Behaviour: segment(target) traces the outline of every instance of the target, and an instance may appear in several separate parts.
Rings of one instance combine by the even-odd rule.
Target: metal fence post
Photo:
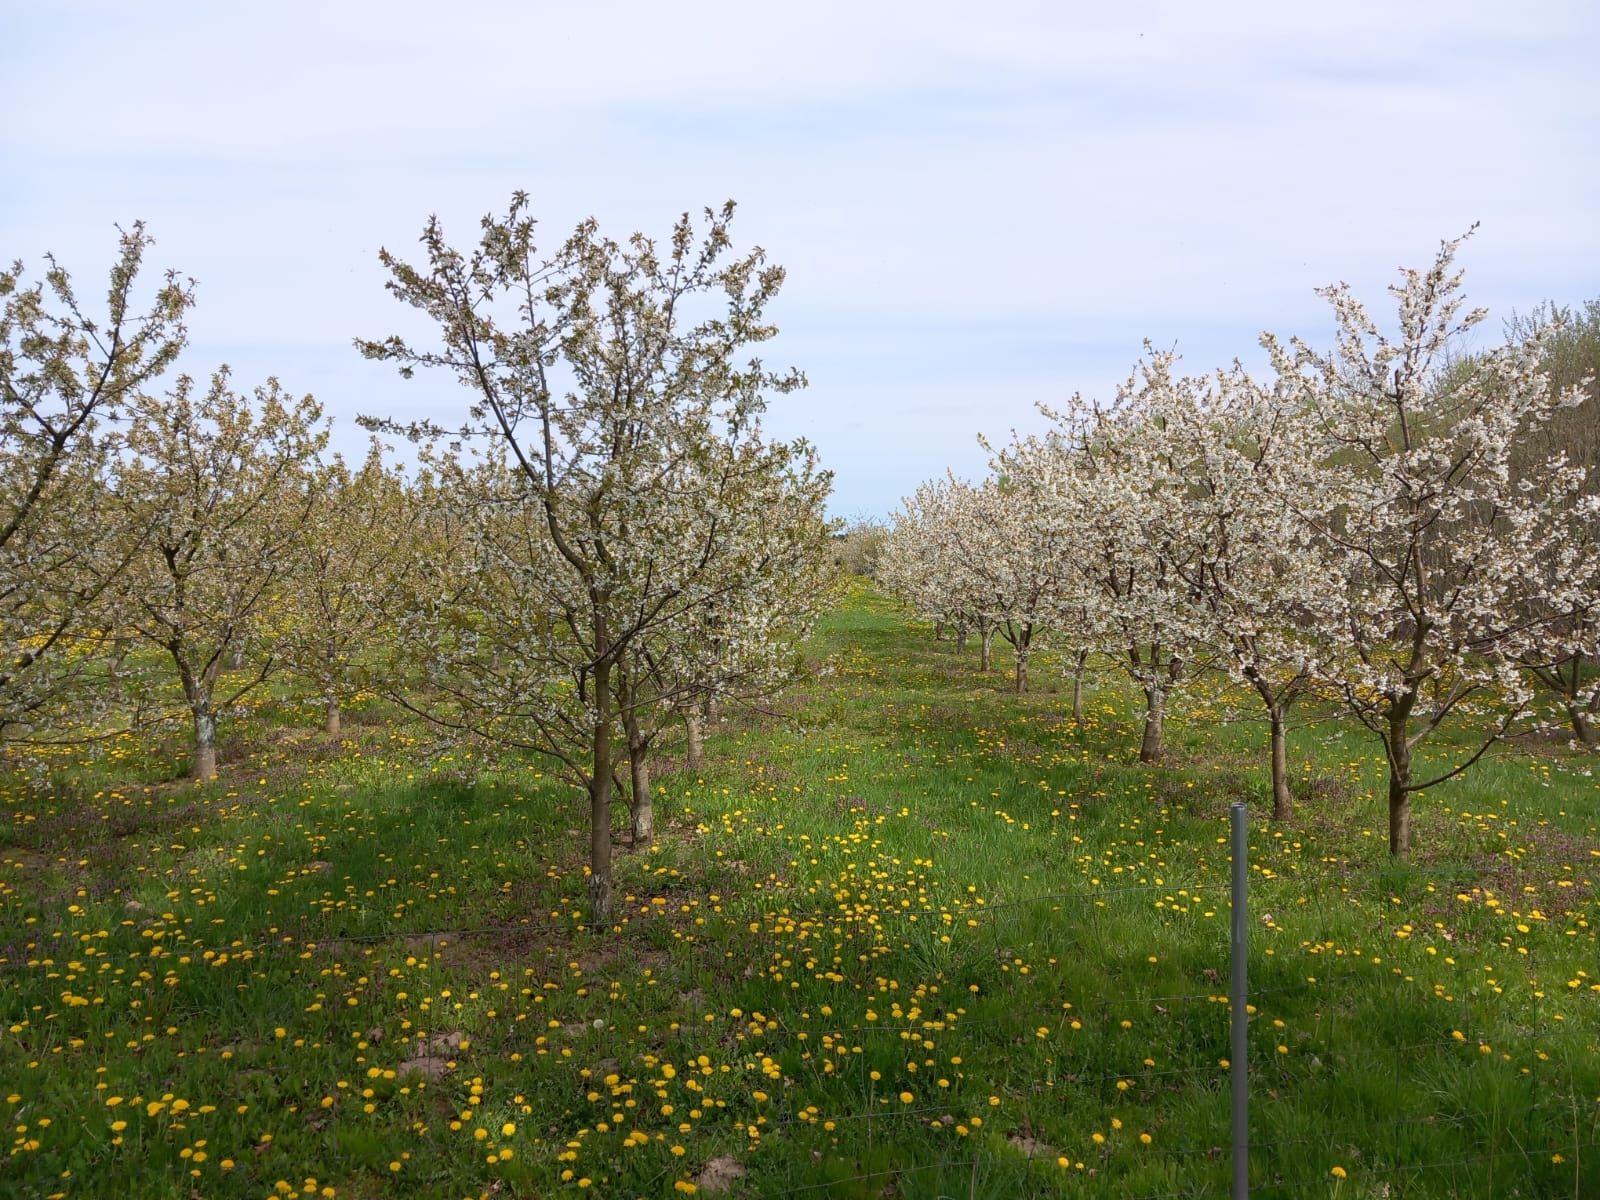
[[[1247,849],[1248,817],[1245,803],[1233,803],[1230,807],[1231,843],[1231,973],[1230,1008],[1231,1041],[1230,1064],[1232,1111],[1232,1200],[1247,1200],[1249,1189],[1248,1158],[1248,982],[1247,965],[1249,935],[1247,904],[1248,876]]]

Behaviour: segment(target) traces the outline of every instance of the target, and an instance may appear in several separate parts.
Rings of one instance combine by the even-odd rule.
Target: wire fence
[[[707,923],[697,941],[668,940],[675,964],[692,969],[705,965],[693,958],[722,935],[764,939],[805,926],[876,943],[923,924],[964,944],[952,947],[946,967],[958,975],[966,963],[1011,960],[1002,918],[1041,907],[1073,904],[1095,914],[1094,902],[1112,897],[1185,899],[1204,893],[1230,912],[1231,952],[1206,970],[1216,987],[1192,991],[1114,991],[1115,1007],[1070,1012],[1088,1030],[1113,1027],[1133,1015],[1211,1030],[1193,1047],[1192,1062],[1115,1061],[1120,1052],[1107,1039],[1083,1038],[1097,1050],[1061,1060],[1056,1078],[1030,1081],[1035,1093],[1047,1087],[1091,1096],[1124,1088],[1171,1091],[1190,1088],[1218,1112],[1213,1137],[1145,1148],[1142,1170],[1167,1162],[1177,1173],[1199,1159],[1216,1169],[1163,1190],[1116,1190],[1115,1163],[1093,1150],[1048,1145],[1048,1127],[1033,1128],[1026,1097],[1006,1102],[998,1124],[949,1147],[894,1135],[881,1153],[902,1160],[835,1172],[823,1161],[813,1172],[827,1177],[775,1190],[745,1187],[741,1193],[761,1200],[875,1188],[879,1180],[900,1196],[928,1177],[950,1189],[964,1172],[967,1188],[959,1194],[1013,1194],[1019,1169],[1030,1192],[1090,1187],[1095,1195],[1125,1195],[1129,1200],[1174,1200],[1217,1193],[1227,1166],[1230,1197],[1337,1190],[1343,1176],[1304,1165],[1318,1150],[1351,1152],[1338,1169],[1369,1184],[1387,1186],[1458,1171],[1480,1172],[1473,1187],[1498,1171],[1524,1173],[1553,1164],[1573,1171],[1573,1191],[1550,1194],[1600,1195],[1600,1175],[1586,1155],[1600,1147],[1600,1107],[1555,1124],[1558,1103],[1576,1097],[1562,1094],[1552,1067],[1545,1081],[1551,1102],[1530,1104],[1519,1112],[1477,1110],[1433,1093],[1437,1108],[1400,1114],[1392,1104],[1328,1112],[1316,1133],[1281,1132],[1272,1101],[1249,1107],[1251,1088],[1271,1089],[1280,1079],[1273,1048],[1256,1031],[1263,1004],[1321,993],[1337,997],[1349,985],[1385,980],[1403,1005],[1402,983],[1365,955],[1330,956],[1313,974],[1277,982],[1284,974],[1307,968],[1304,959],[1293,965],[1252,958],[1244,809],[1235,805],[1230,878],[1091,883],[990,902],[879,908],[856,900],[805,909],[787,903],[733,903],[696,917]],[[522,919],[413,931],[396,926],[356,933],[339,927],[288,931],[251,944],[184,942],[182,954],[250,955],[335,952],[340,946],[425,945],[432,958],[467,940],[566,938],[584,927],[574,918]],[[1015,1038],[1016,1013],[968,1014],[952,1003],[927,1008],[920,1019],[865,1020],[782,1013],[718,1017],[719,1029],[740,1033],[764,1046],[828,1037],[851,1043],[957,1033]],[[833,1086],[870,1106],[857,1111],[823,1112],[779,1097],[762,1122],[761,1138],[788,1137],[825,1122],[831,1129],[904,1130],[915,1125],[944,1130],[972,1125],[971,1096],[937,1103],[895,1104],[896,1096],[880,1094],[866,1078],[870,1056],[853,1054],[851,1072],[824,1078],[814,1063],[810,1067],[818,1091]],[[1378,1049],[1390,1058],[1399,1080],[1411,1056],[1456,1049],[1468,1062],[1491,1061],[1510,1047],[1570,1047],[1600,1054],[1600,1029],[1576,1023],[1539,1022],[1534,1028],[1479,1023],[1472,1005],[1462,1001],[1454,1027]],[[530,1050],[536,1038],[558,1025],[569,1044],[591,1035],[600,1042],[617,1027],[621,1002],[603,979],[590,990],[579,1032],[545,1012],[545,1022],[515,1021],[450,1048],[447,1071],[456,1072],[468,1059]],[[673,913],[648,902],[620,914],[636,930],[673,922]],[[342,1140],[330,1133],[328,1163],[335,1171],[359,1168],[345,1160]],[[645,1186],[688,1178],[671,1160]],[[1331,1044],[1340,1016],[1319,1017],[1319,1042]],[[1440,1138],[1482,1149],[1458,1156],[1440,1155]],[[1267,984],[1252,984],[1250,969],[1271,968]],[[1430,880],[1437,889],[1472,885],[1472,880]],[[1385,1145],[1370,1145],[1375,1126],[1385,1133]],[[405,1045],[427,1049],[427,1034]]]

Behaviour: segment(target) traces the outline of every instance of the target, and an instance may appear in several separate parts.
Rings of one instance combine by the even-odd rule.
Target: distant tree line
[[[362,418],[375,435],[402,434],[418,443],[416,468],[402,471],[376,438],[359,464],[330,453],[321,406],[272,380],[241,392],[224,365],[200,382],[178,369],[194,285],[172,272],[140,292],[150,239],[141,225],[124,232],[102,306],[89,305],[53,258],[36,279],[19,263],[0,277],[0,740],[75,740],[184,722],[193,733],[192,777],[216,774],[220,726],[250,692],[277,675],[292,677],[319,702],[328,735],[342,734],[342,711],[358,692],[380,693],[453,736],[544,755],[585,791],[590,819],[590,903],[598,924],[611,921],[612,803],[625,800],[635,841],[654,837],[650,757],[670,729],[681,726],[692,766],[703,752],[703,725],[726,704],[763,704],[800,672],[800,644],[832,591],[834,526],[824,514],[831,481],[806,442],[773,440],[760,427],[767,397],[804,386],[799,372],[772,372],[752,350],[777,332],[765,314],[785,275],[758,250],[734,251],[731,206],[678,220],[663,243],[639,233],[618,244],[588,220],[548,253],[538,246],[525,195],[517,194],[504,216],[485,218],[477,244],[458,251],[430,219],[418,265],[383,252],[394,296],[429,319],[433,341],[361,340],[358,349],[411,375],[420,368],[452,373],[466,392],[460,420],[409,424]]]
[[[1109,405],[1077,398],[1045,413],[1049,432],[992,448],[989,476],[973,484],[946,474],[905,500],[882,551],[878,574],[906,603],[962,642],[975,634],[984,670],[996,636],[1009,647],[1016,690],[1028,688],[1030,656],[1043,636],[1063,650],[1074,676],[1073,715],[1081,720],[1083,675],[1090,661],[1115,663],[1143,699],[1141,761],[1158,760],[1171,695],[1206,672],[1222,672],[1257,702],[1268,734],[1274,816],[1290,811],[1286,733],[1296,707],[1309,697],[1335,704],[1373,735],[1387,762],[1390,850],[1400,856],[1411,847],[1411,797],[1470,768],[1493,745],[1522,728],[1564,725],[1580,748],[1600,749],[1600,399],[1600,301],[1577,312],[1549,305],[1509,322],[1501,346],[1462,355],[1460,338],[1487,316],[1464,308],[1456,240],[1445,243],[1429,268],[1402,272],[1393,331],[1384,332],[1344,284],[1322,290],[1335,314],[1332,347],[1262,335],[1271,373],[1257,379],[1237,363],[1206,376],[1183,376],[1176,354],[1151,348]],[[1436,735],[1447,724],[1458,731],[1447,749]],[[1446,759],[1418,765],[1425,746]]]

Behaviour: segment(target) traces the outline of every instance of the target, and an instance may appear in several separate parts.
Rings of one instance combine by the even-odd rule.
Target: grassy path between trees
[[[1549,746],[1511,750],[1418,801],[1416,857],[1389,862],[1376,747],[1350,730],[1318,723],[1293,734],[1299,812],[1281,828],[1267,822],[1264,729],[1227,719],[1226,696],[1193,696],[1173,715],[1167,764],[1139,768],[1131,698],[1104,679],[1081,729],[1070,722],[1060,668],[1045,654],[1025,695],[859,589],[818,633],[813,674],[773,717],[731,720],[712,737],[705,771],[659,762],[660,842],[620,856],[618,931],[585,928],[581,795],[534,764],[424,754],[427,733],[369,705],[330,741],[315,702],[264,697],[224,749],[221,780],[190,786],[181,747],[117,743],[102,752],[11,752],[0,786],[0,1108],[6,1119],[5,1196],[527,1195],[824,1197],[1219,1196],[1228,1180],[1226,805],[1252,802],[1252,1178],[1261,1196],[1600,1196],[1600,786],[1581,757]]]

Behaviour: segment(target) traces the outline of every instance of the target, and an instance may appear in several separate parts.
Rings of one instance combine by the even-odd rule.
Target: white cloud
[[[1226,5],[515,4],[47,5],[23,10],[0,58],[11,87],[0,152],[10,186],[0,196],[6,257],[52,250],[82,274],[107,262],[113,221],[144,217],[160,240],[156,257],[201,278],[193,369],[223,355],[317,393],[338,417],[455,402],[445,383],[407,385],[348,350],[350,337],[390,331],[407,317],[383,293],[376,247],[407,248],[431,210],[467,239],[479,215],[526,187],[554,236],[590,212],[609,227],[663,229],[678,210],[738,197],[742,232],[790,269],[790,284],[775,313],[786,332],[770,357],[804,366],[814,388],[776,404],[771,427],[810,434],[837,471],[840,509],[879,508],[949,462],[977,469],[971,435],[1027,422],[1032,400],[1112,387],[1146,335],[1182,347],[1195,368],[1250,350],[1260,327],[1323,328],[1312,285],[1345,277],[1368,295],[1476,219],[1484,228],[1465,255],[1473,299],[1498,309],[1600,293],[1599,174],[1591,56],[1600,15],[1578,0],[1570,4]]]

